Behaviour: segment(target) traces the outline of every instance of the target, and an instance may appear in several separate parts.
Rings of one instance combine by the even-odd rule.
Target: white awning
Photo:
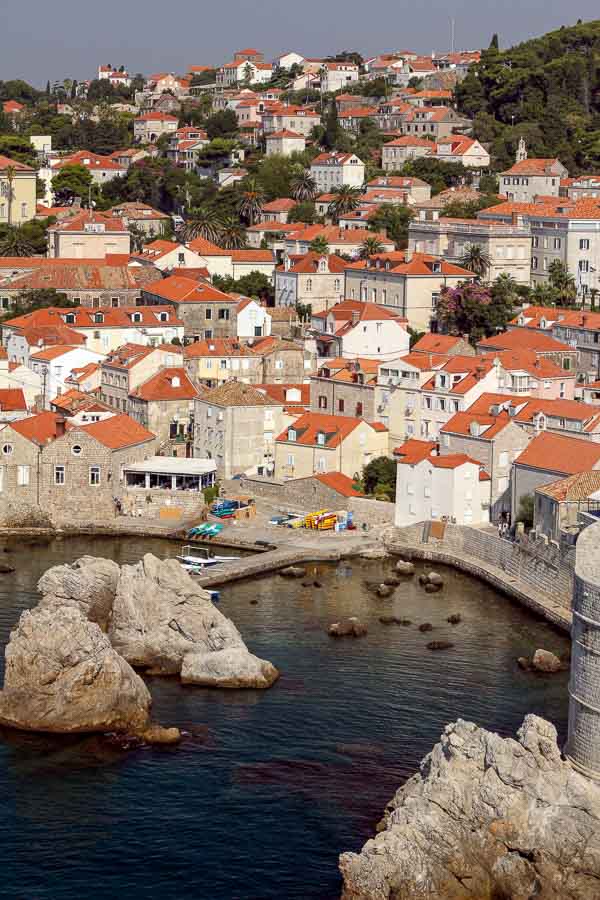
[[[166,457],[153,457],[143,462],[124,466],[124,472],[144,474],[155,474],[189,476],[209,474],[216,471],[216,461],[209,459]]]

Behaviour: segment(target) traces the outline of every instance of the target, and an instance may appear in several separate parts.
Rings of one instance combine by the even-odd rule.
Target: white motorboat
[[[182,553],[176,557],[184,567],[189,570],[202,569],[231,561],[239,560],[239,557],[214,555],[205,547],[201,547],[193,545],[185,545],[182,549]]]

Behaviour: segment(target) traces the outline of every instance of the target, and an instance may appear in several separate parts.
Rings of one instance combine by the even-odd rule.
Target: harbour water
[[[440,568],[447,582],[441,594],[426,594],[413,580],[398,587],[392,600],[378,600],[364,585],[391,569],[380,562],[346,562],[310,570],[322,586],[309,588],[276,575],[223,587],[219,608],[235,621],[251,650],[278,666],[283,676],[270,691],[232,691],[182,687],[176,679],[148,678],[156,721],[179,726],[190,734],[178,748],[123,750],[98,737],[57,738],[0,731],[0,842],[4,863],[0,895],[21,900],[181,900],[334,900],[341,891],[336,859],[341,851],[359,848],[371,834],[394,790],[416,769],[447,723],[462,716],[506,735],[514,733],[528,711],[553,720],[564,739],[567,719],[567,673],[546,677],[520,671],[515,660],[541,646],[561,654],[568,648],[568,639],[488,587],[462,574]],[[35,582],[48,567],[88,554],[113,558],[120,564],[137,561],[145,551],[172,557],[180,546],[159,541],[78,538],[32,547],[19,544],[3,555],[17,570],[0,578],[0,642],[2,651],[21,612],[37,602]],[[366,620],[370,633],[362,639],[330,639],[325,632],[330,623],[352,613]],[[410,627],[380,624],[378,617],[389,613],[412,620]],[[438,653],[425,649],[430,640],[453,640],[454,648]],[[445,622],[450,613],[459,613],[463,621],[454,627]],[[434,631],[421,634],[417,624],[431,621]]]

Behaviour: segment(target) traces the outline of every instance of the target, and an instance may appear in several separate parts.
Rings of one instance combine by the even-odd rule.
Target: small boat
[[[210,553],[207,548],[201,547],[194,545],[185,545],[182,549],[182,553],[176,557],[185,567],[196,568],[208,567],[231,561],[238,560],[240,557],[226,556],[222,556]]]

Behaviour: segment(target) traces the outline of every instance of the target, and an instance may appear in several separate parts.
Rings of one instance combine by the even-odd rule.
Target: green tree
[[[340,217],[354,210],[359,206],[361,195],[360,189],[346,184],[341,184],[333,193],[333,199],[329,207],[329,213],[336,222]]]
[[[577,290],[574,278],[569,272],[567,267],[559,260],[554,260],[550,265],[548,271],[550,285],[555,289],[557,296],[557,303],[562,306],[568,306],[574,304],[577,296]]]
[[[6,232],[0,238],[0,257],[28,257],[34,255],[34,248],[26,233],[24,233],[21,227],[15,227],[9,226]]]
[[[401,170],[401,175],[419,178],[427,182],[432,187],[432,195],[435,195],[445,189],[462,183],[466,178],[470,177],[461,163],[452,163],[444,162],[428,157],[422,157],[406,161]]]
[[[225,249],[243,249],[246,245],[246,236],[244,227],[237,219],[230,217],[223,221],[220,233],[219,241],[219,245]]]
[[[323,235],[319,235],[311,241],[309,246],[309,250],[314,253],[321,255],[329,255],[329,245],[327,239]]]
[[[291,179],[291,194],[294,199],[299,202],[308,201],[313,201],[318,193],[316,182],[308,170],[302,170]]]
[[[83,203],[87,202],[89,190],[93,183],[93,179],[91,174],[85,166],[77,164],[70,164],[62,167],[56,176],[52,177],[52,187],[57,205],[67,205],[71,203],[75,197],[80,197]]]
[[[473,345],[484,336],[490,336],[506,329],[507,324],[514,315],[514,300],[510,293],[502,290],[494,291],[492,287],[464,281],[454,288],[442,288],[437,307],[437,318],[441,331],[453,334],[468,334]]]
[[[491,39],[489,47],[490,50],[496,50],[496,52],[499,48],[499,43],[498,34],[494,33]]]
[[[325,121],[325,132],[322,139],[322,144],[325,149],[330,150],[336,149],[340,140],[342,130],[339,124],[337,105],[333,99],[329,105]]]
[[[260,218],[264,197],[263,191],[257,183],[255,179],[250,178],[246,180],[243,186],[238,209],[240,215],[250,227]]]
[[[397,204],[383,203],[377,210],[375,214],[369,217],[368,227],[376,232],[385,233],[389,239],[394,241],[397,249],[405,249],[408,244],[408,227],[415,213],[408,207]]]
[[[526,494],[520,498],[519,506],[517,514],[517,521],[523,522],[526,530],[532,529],[534,522],[534,512],[535,502],[533,494]]]
[[[373,237],[369,237],[364,240],[361,245],[359,254],[359,258],[364,260],[376,255],[383,253],[384,247],[378,237],[374,236]]]
[[[271,279],[267,276],[257,271],[252,271],[247,275],[243,276],[239,279],[235,280],[230,276],[222,276],[214,275],[212,281],[215,287],[227,293],[238,293],[252,298],[269,305],[274,304],[274,293]]]
[[[487,273],[491,265],[491,259],[488,253],[478,244],[468,244],[459,262],[462,267],[467,269],[475,274],[479,279],[483,279]]]
[[[307,224],[315,224],[319,218],[317,214],[315,206],[312,201],[301,201],[291,208],[288,214],[288,222],[292,223],[297,222],[301,222]]]
[[[390,494],[390,499],[394,500],[396,488],[396,483],[397,465],[395,461],[387,457],[377,457],[370,462],[363,468],[362,477],[362,483],[366,494],[376,494],[382,492]]]
[[[231,108],[216,112],[207,119],[205,129],[210,140],[220,137],[230,138],[235,136],[238,132],[238,121],[235,113]]]
[[[206,205],[192,209],[184,224],[179,231],[179,238],[185,242],[190,241],[196,238],[200,237],[217,244],[221,233],[222,220],[218,209],[214,206]]]

